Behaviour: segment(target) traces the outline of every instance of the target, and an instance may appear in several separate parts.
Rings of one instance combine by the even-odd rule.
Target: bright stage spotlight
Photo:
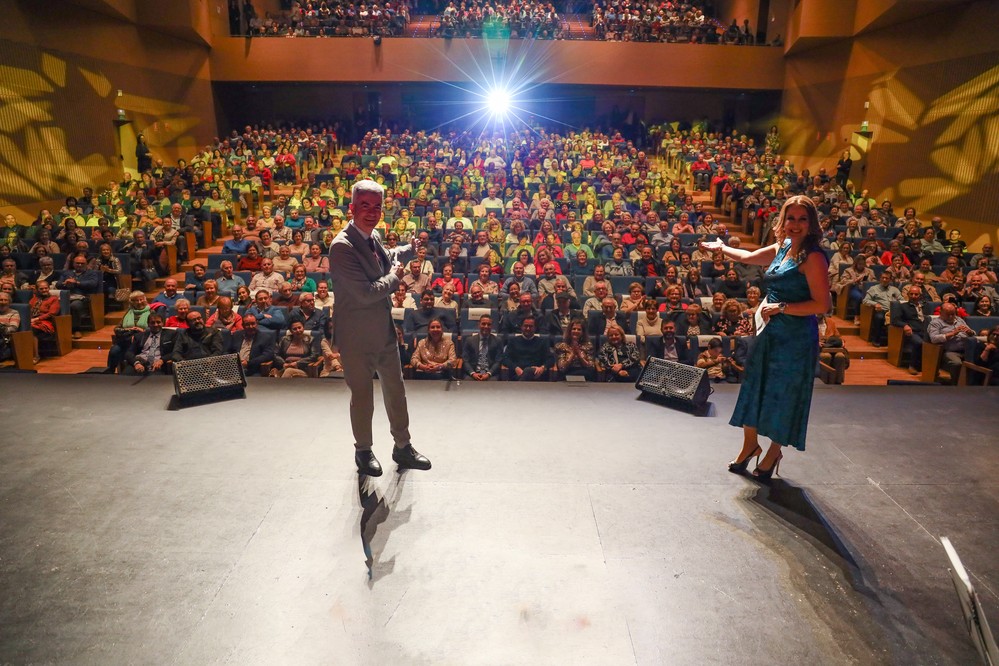
[[[506,116],[509,112],[511,107],[511,96],[508,90],[500,88],[494,88],[488,92],[486,99],[486,106],[489,112],[495,117],[501,118]]]

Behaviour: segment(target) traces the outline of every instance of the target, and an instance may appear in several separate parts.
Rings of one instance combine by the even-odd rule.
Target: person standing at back
[[[373,451],[372,419],[374,407],[373,376],[378,374],[394,443],[393,459],[401,469],[431,469],[430,461],[414,449],[410,440],[408,409],[397,342],[392,318],[390,298],[405,273],[405,259],[412,254],[413,246],[407,245],[387,250],[373,232],[380,219],[385,190],[376,182],[366,179],[357,181],[352,187],[350,208],[353,220],[336,237],[330,247],[330,270],[335,302],[333,317],[333,342],[340,350],[346,384],[351,392],[350,415],[355,445],[355,462],[361,475],[380,476],[383,470]]]

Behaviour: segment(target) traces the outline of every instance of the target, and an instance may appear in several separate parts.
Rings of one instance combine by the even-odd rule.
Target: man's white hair
[[[351,203],[355,201],[359,194],[364,193],[372,193],[377,194],[380,198],[384,199],[384,187],[375,181],[370,179],[363,179],[355,182],[351,189]]]

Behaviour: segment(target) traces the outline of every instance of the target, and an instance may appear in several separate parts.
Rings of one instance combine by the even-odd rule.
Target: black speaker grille
[[[641,390],[672,398],[677,398],[688,401],[693,400],[705,374],[703,369],[650,356],[636,386]]]
[[[178,396],[204,393],[217,390],[245,386],[246,384],[241,364],[237,354],[231,354],[187,361],[178,362],[174,364],[174,376],[176,391]]]

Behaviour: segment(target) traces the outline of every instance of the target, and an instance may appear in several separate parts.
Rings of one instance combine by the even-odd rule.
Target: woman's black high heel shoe
[[[755,457],[757,460],[757,467],[759,462],[759,457],[762,453],[762,449],[758,444],[756,449],[748,455],[741,461],[733,461],[728,464],[728,471],[738,474],[743,474],[746,472],[750,460]]]
[[[768,484],[772,482],[772,477],[778,472],[781,459],[784,457],[782,451],[778,456],[769,470],[765,470],[758,466],[753,473],[754,478],[764,483]]]

